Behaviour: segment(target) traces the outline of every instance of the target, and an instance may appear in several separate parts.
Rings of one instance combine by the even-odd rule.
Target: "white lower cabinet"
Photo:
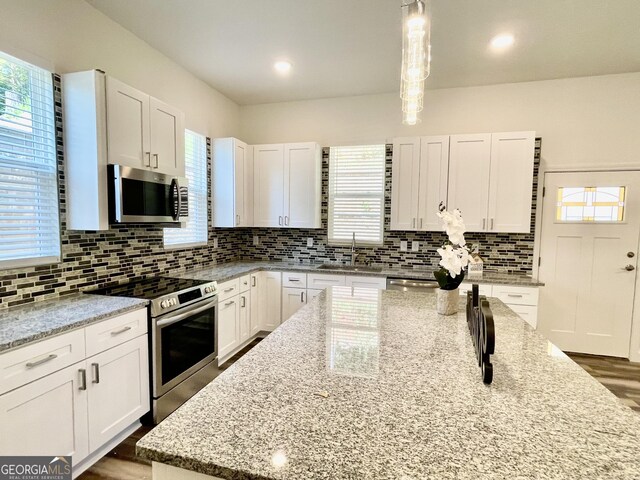
[[[261,330],[272,331],[281,323],[281,272],[276,272],[268,271],[264,272],[263,290],[261,293],[264,297],[263,303],[264,307],[261,318]]]
[[[0,397],[0,423],[2,430],[0,437],[0,455],[72,455],[75,475],[80,462],[87,458],[85,465],[94,461],[92,455],[112,442],[148,411],[150,406],[149,387],[148,343],[146,324],[147,312],[145,308],[13,350],[0,355],[0,365],[13,382]],[[137,337],[130,339],[124,338],[88,358],[73,356],[90,349],[85,347],[85,338],[91,339],[101,323],[112,329],[111,323],[139,323],[145,320]],[[75,363],[60,366],[52,372],[57,360],[73,359]],[[12,371],[17,373],[12,376],[8,374]],[[94,343],[92,349],[100,343]]]
[[[354,276],[346,276],[346,286],[361,288],[367,288],[386,289],[386,278],[382,277],[376,277]]]
[[[218,308],[218,353],[219,363],[224,362],[229,355],[240,344],[239,329],[239,314],[238,301],[237,296],[225,300],[220,302]]]
[[[87,360],[87,379],[89,426],[89,450],[94,451],[103,445],[145,414],[150,406],[148,371],[149,373],[147,336],[143,335],[92,357]]]
[[[260,332],[260,320],[261,308],[260,295],[259,295],[263,279],[262,272],[251,273],[250,280],[250,319],[249,323],[250,327],[250,335],[253,336]]]
[[[242,343],[249,339],[251,335],[251,310],[250,291],[242,292],[238,297],[239,304],[238,307],[239,342]]]
[[[537,329],[538,291],[538,287],[534,287],[503,285],[497,284],[493,285],[485,284],[479,284],[479,294],[489,297],[495,297],[499,299],[509,307],[531,326]],[[460,295],[466,295],[471,289],[473,281],[465,282],[460,284],[459,289]]]
[[[82,363],[68,367],[0,396],[0,423],[2,430],[0,437],[0,455],[49,455],[72,456],[72,461],[75,466],[89,454],[87,400],[87,391],[82,388],[81,370],[86,366]]]
[[[306,290],[307,294],[307,302],[309,302],[314,299],[321,293],[324,291],[321,289],[308,289]]]
[[[282,316],[281,321],[284,322],[300,309],[304,305],[307,303],[307,298],[306,289],[300,288],[282,287]]]

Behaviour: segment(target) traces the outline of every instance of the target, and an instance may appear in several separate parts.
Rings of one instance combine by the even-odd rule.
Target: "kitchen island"
[[[153,479],[307,479],[529,479],[640,478],[640,418],[497,299],[490,299],[496,328],[496,348],[493,357],[494,383],[483,385],[461,300],[460,313],[447,318],[435,314],[435,295],[333,286],[303,308],[139,442],[137,446],[138,455],[153,461]]]

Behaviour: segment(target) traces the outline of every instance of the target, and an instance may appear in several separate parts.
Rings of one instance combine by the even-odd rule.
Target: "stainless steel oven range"
[[[218,375],[217,360],[218,353],[217,288],[216,282],[161,277],[141,280],[93,291],[89,293],[149,299],[150,303],[149,307],[150,371],[152,411],[146,420],[155,424],[160,422]]]

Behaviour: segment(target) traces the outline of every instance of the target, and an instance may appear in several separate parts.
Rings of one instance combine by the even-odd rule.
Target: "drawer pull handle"
[[[508,297],[518,298],[522,298],[524,296],[521,294],[507,294]]]
[[[114,336],[118,335],[127,331],[131,330],[132,327],[130,326],[126,326],[122,328],[121,329],[110,332],[111,335]]]
[[[97,363],[93,363],[91,364],[93,371],[93,378],[92,383],[99,384],[100,382],[100,377],[99,364]]]
[[[228,306],[229,306],[235,303],[236,302],[232,300],[232,301],[227,302],[223,305]]]
[[[224,293],[227,293],[232,291],[236,288],[233,287],[231,287],[226,289],[225,288]]]
[[[49,354],[48,356],[39,360],[34,362],[30,362],[26,363],[26,367],[28,368],[32,368],[41,365],[54,359],[57,358],[57,354]]]
[[[292,282],[299,282],[300,280],[301,279],[293,278],[289,278],[289,281]]]
[[[86,369],[79,369],[79,379],[80,383],[79,390],[85,390],[87,389],[86,378]]]

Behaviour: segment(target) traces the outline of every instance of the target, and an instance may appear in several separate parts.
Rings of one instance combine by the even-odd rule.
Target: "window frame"
[[[209,242],[209,231],[208,194],[208,169],[209,157],[207,149],[207,136],[185,128],[185,177],[187,166],[187,151],[186,153],[187,143],[186,136],[191,135],[198,137],[198,141],[202,141],[204,148],[204,159],[203,157],[204,166],[203,170],[204,178],[202,182],[204,189],[204,221],[205,231],[204,233],[205,239],[201,241],[193,241],[181,243],[167,243],[167,233],[176,230],[175,228],[163,228],[163,250],[175,250],[207,246]],[[191,203],[189,206],[189,215],[188,224],[192,217],[193,210]],[[189,195],[191,201],[193,189],[189,181]],[[194,196],[199,193],[193,193]]]
[[[36,266],[55,265],[62,262],[62,222],[60,194],[60,172],[58,142],[58,128],[61,120],[56,111],[55,78],[50,66],[41,66],[22,59],[4,51],[0,51],[0,58],[4,60],[24,67],[37,74],[44,83],[36,88],[40,91],[35,94],[41,96],[47,94],[47,90],[40,87],[49,87],[46,99],[30,107],[46,112],[45,108],[49,109],[50,126],[46,128],[45,123],[39,122],[32,118],[32,134],[34,129],[33,124],[40,123],[41,125],[35,135],[47,136],[50,143],[51,166],[53,167],[53,197],[55,197],[55,206],[51,211],[55,211],[56,219],[52,224],[56,226],[56,231],[51,234],[55,236],[57,241],[51,243],[52,247],[57,247],[57,255],[47,255],[12,258],[0,261],[0,270],[10,270]],[[34,80],[30,75],[30,93],[33,98]],[[36,158],[46,158],[46,156],[40,156]],[[38,236],[40,230],[36,230]]]
[[[332,167],[332,153],[334,150],[363,148],[368,147],[377,147],[381,149],[382,153],[381,163],[382,175],[381,191],[374,194],[357,194],[353,193],[344,195],[344,196],[367,199],[373,199],[379,202],[380,206],[379,231],[380,235],[379,240],[374,241],[368,240],[359,240],[356,235],[356,245],[371,247],[380,247],[384,245],[385,202],[386,176],[386,144],[378,144],[335,146],[329,147],[329,168],[327,197],[328,205],[327,228],[327,242],[329,246],[351,246],[352,239],[339,240],[332,237],[332,220],[335,216],[334,207],[335,196],[332,191],[333,183],[335,174]],[[338,197],[343,195],[337,195]]]

